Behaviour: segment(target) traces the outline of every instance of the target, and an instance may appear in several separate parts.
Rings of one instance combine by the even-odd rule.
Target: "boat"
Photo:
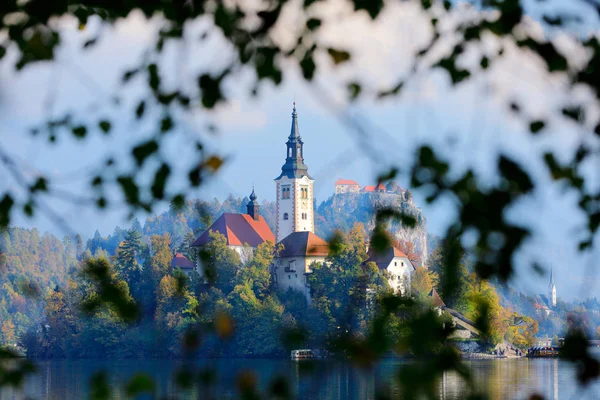
[[[528,350],[527,357],[532,358],[543,358],[558,357],[559,355],[559,347],[533,347]]]
[[[326,350],[316,349],[298,349],[296,350],[292,350],[290,356],[292,360],[302,360],[319,359],[323,359],[328,357],[328,353]]]

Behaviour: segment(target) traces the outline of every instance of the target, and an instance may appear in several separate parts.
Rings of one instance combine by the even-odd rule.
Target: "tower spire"
[[[282,172],[277,179],[286,176],[291,179],[306,176],[310,179],[312,179],[308,173],[308,168],[304,163],[303,154],[304,156],[303,147],[303,142],[300,133],[298,119],[298,114],[296,108],[296,103],[294,100],[293,104],[291,129],[290,134],[286,143],[286,159],[285,163],[282,167]]]
[[[296,102],[294,101],[293,103],[292,120],[291,132],[290,133],[289,139],[301,139],[299,132],[298,119],[298,115],[296,109]]]
[[[555,285],[554,277],[553,272],[553,267],[551,267],[550,285],[553,286]]]
[[[247,213],[253,219],[257,221],[260,220],[260,207],[257,201],[257,197],[255,193],[254,186],[253,184],[253,187],[252,192],[249,197],[250,200],[247,205]]]

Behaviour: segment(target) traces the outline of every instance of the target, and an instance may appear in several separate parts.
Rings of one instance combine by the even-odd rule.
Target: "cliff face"
[[[336,194],[320,204],[316,212],[316,234],[327,239],[336,229],[349,230],[357,222],[363,223],[369,232],[374,228],[376,211],[383,208],[392,208],[414,217],[418,223],[413,227],[407,227],[397,222],[390,223],[389,230],[396,238],[414,243],[416,251],[420,253],[422,261],[426,264],[428,251],[427,246],[427,235],[426,222],[421,209],[413,205],[411,193],[407,191],[401,194],[377,192],[357,193],[342,193]]]

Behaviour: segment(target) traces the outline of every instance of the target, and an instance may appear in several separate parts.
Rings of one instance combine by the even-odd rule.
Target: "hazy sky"
[[[428,29],[418,10],[410,5],[397,4],[376,24],[362,14],[351,19],[333,18],[322,39],[356,52],[352,64],[335,69],[325,57],[317,60],[323,71],[314,85],[304,84],[297,70],[286,66],[287,77],[281,86],[263,85],[258,98],[248,97],[248,79],[243,75],[226,86],[232,101],[212,114],[178,116],[179,129],[163,150],[176,166],[184,168],[193,154],[190,146],[197,137],[209,143],[210,148],[227,156],[227,163],[213,181],[190,196],[206,198],[249,195],[253,184],[260,199],[275,200],[273,179],[278,175],[285,158],[285,142],[290,130],[292,103],[296,99],[301,133],[305,143],[305,160],[315,181],[315,193],[319,201],[331,196],[336,178],[356,179],[362,185],[373,184],[376,175],[390,165],[409,166],[416,146],[427,142],[453,161],[456,174],[472,166],[485,181],[495,179],[495,155],[502,151],[519,159],[540,184],[533,195],[513,209],[510,216],[532,226],[536,235],[518,256],[521,279],[513,285],[528,292],[546,291],[547,277],[534,277],[529,266],[534,260],[554,269],[560,298],[593,296],[600,286],[585,276],[586,267],[599,258],[577,255],[574,245],[584,222],[574,207],[577,199],[552,185],[540,159],[541,150],[551,148],[566,156],[576,147],[579,132],[575,126],[555,120],[544,135],[535,139],[526,133],[526,125],[507,112],[507,100],[519,99],[530,118],[548,118],[563,98],[564,80],[546,75],[538,62],[506,46],[506,59],[475,80],[452,91],[444,72],[421,72],[405,88],[398,98],[378,102],[370,101],[348,104],[344,99],[346,78],[358,74],[368,94],[405,76],[412,52],[427,41]],[[74,22],[64,21],[62,30],[67,36],[54,65],[35,65],[15,74],[7,62],[0,63],[0,130],[3,145],[15,153],[31,175],[39,171],[57,178],[52,181],[65,190],[86,193],[89,175],[108,154],[114,155],[124,169],[131,168],[127,146],[151,134],[150,125],[139,125],[131,118],[135,99],[142,94],[143,85],[136,81],[123,95],[122,104],[111,107],[109,99],[120,88],[120,74],[135,63],[150,44],[157,25],[133,14],[128,20],[105,30],[98,48],[81,55],[79,46],[101,26],[93,21],[81,32]],[[26,133],[31,124],[67,109],[74,109],[82,119],[93,120],[104,115],[115,116],[115,129],[109,137],[94,136],[82,143],[66,135],[53,146]],[[169,69],[168,84],[191,81],[196,70],[220,64],[230,51],[215,33],[202,46],[190,39],[186,45],[167,46],[161,65]],[[126,226],[126,210],[120,207],[104,213],[55,200],[52,204],[75,229],[90,237],[97,228],[106,235],[117,225]],[[430,233],[441,234],[454,214],[453,203],[448,199],[431,206],[424,204],[422,192],[415,191],[416,202],[424,208]],[[376,159],[368,155],[348,121],[355,118],[367,127],[369,144]],[[558,36],[556,42],[575,62],[583,56],[566,36]],[[42,217],[31,220],[18,219],[17,223],[59,233],[57,227]],[[186,37],[195,38],[206,26],[201,21],[190,29]],[[208,121],[219,125],[220,133],[215,136],[203,129]],[[501,43],[486,37],[484,49],[495,52]],[[0,168],[0,185],[14,185]],[[478,53],[470,52],[464,63],[478,63]],[[600,185],[598,174],[591,173],[591,185]],[[409,185],[405,173],[398,180],[402,187]],[[292,14],[285,16],[289,26],[295,26]],[[281,28],[281,40],[286,40],[286,29]],[[184,182],[174,182],[173,190]],[[539,28],[532,21],[531,30]]]

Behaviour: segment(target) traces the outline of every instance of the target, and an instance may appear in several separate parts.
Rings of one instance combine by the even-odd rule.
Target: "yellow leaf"
[[[213,170],[213,172],[217,171],[222,165],[223,164],[223,160],[219,157],[212,155],[205,163],[206,166]]]

